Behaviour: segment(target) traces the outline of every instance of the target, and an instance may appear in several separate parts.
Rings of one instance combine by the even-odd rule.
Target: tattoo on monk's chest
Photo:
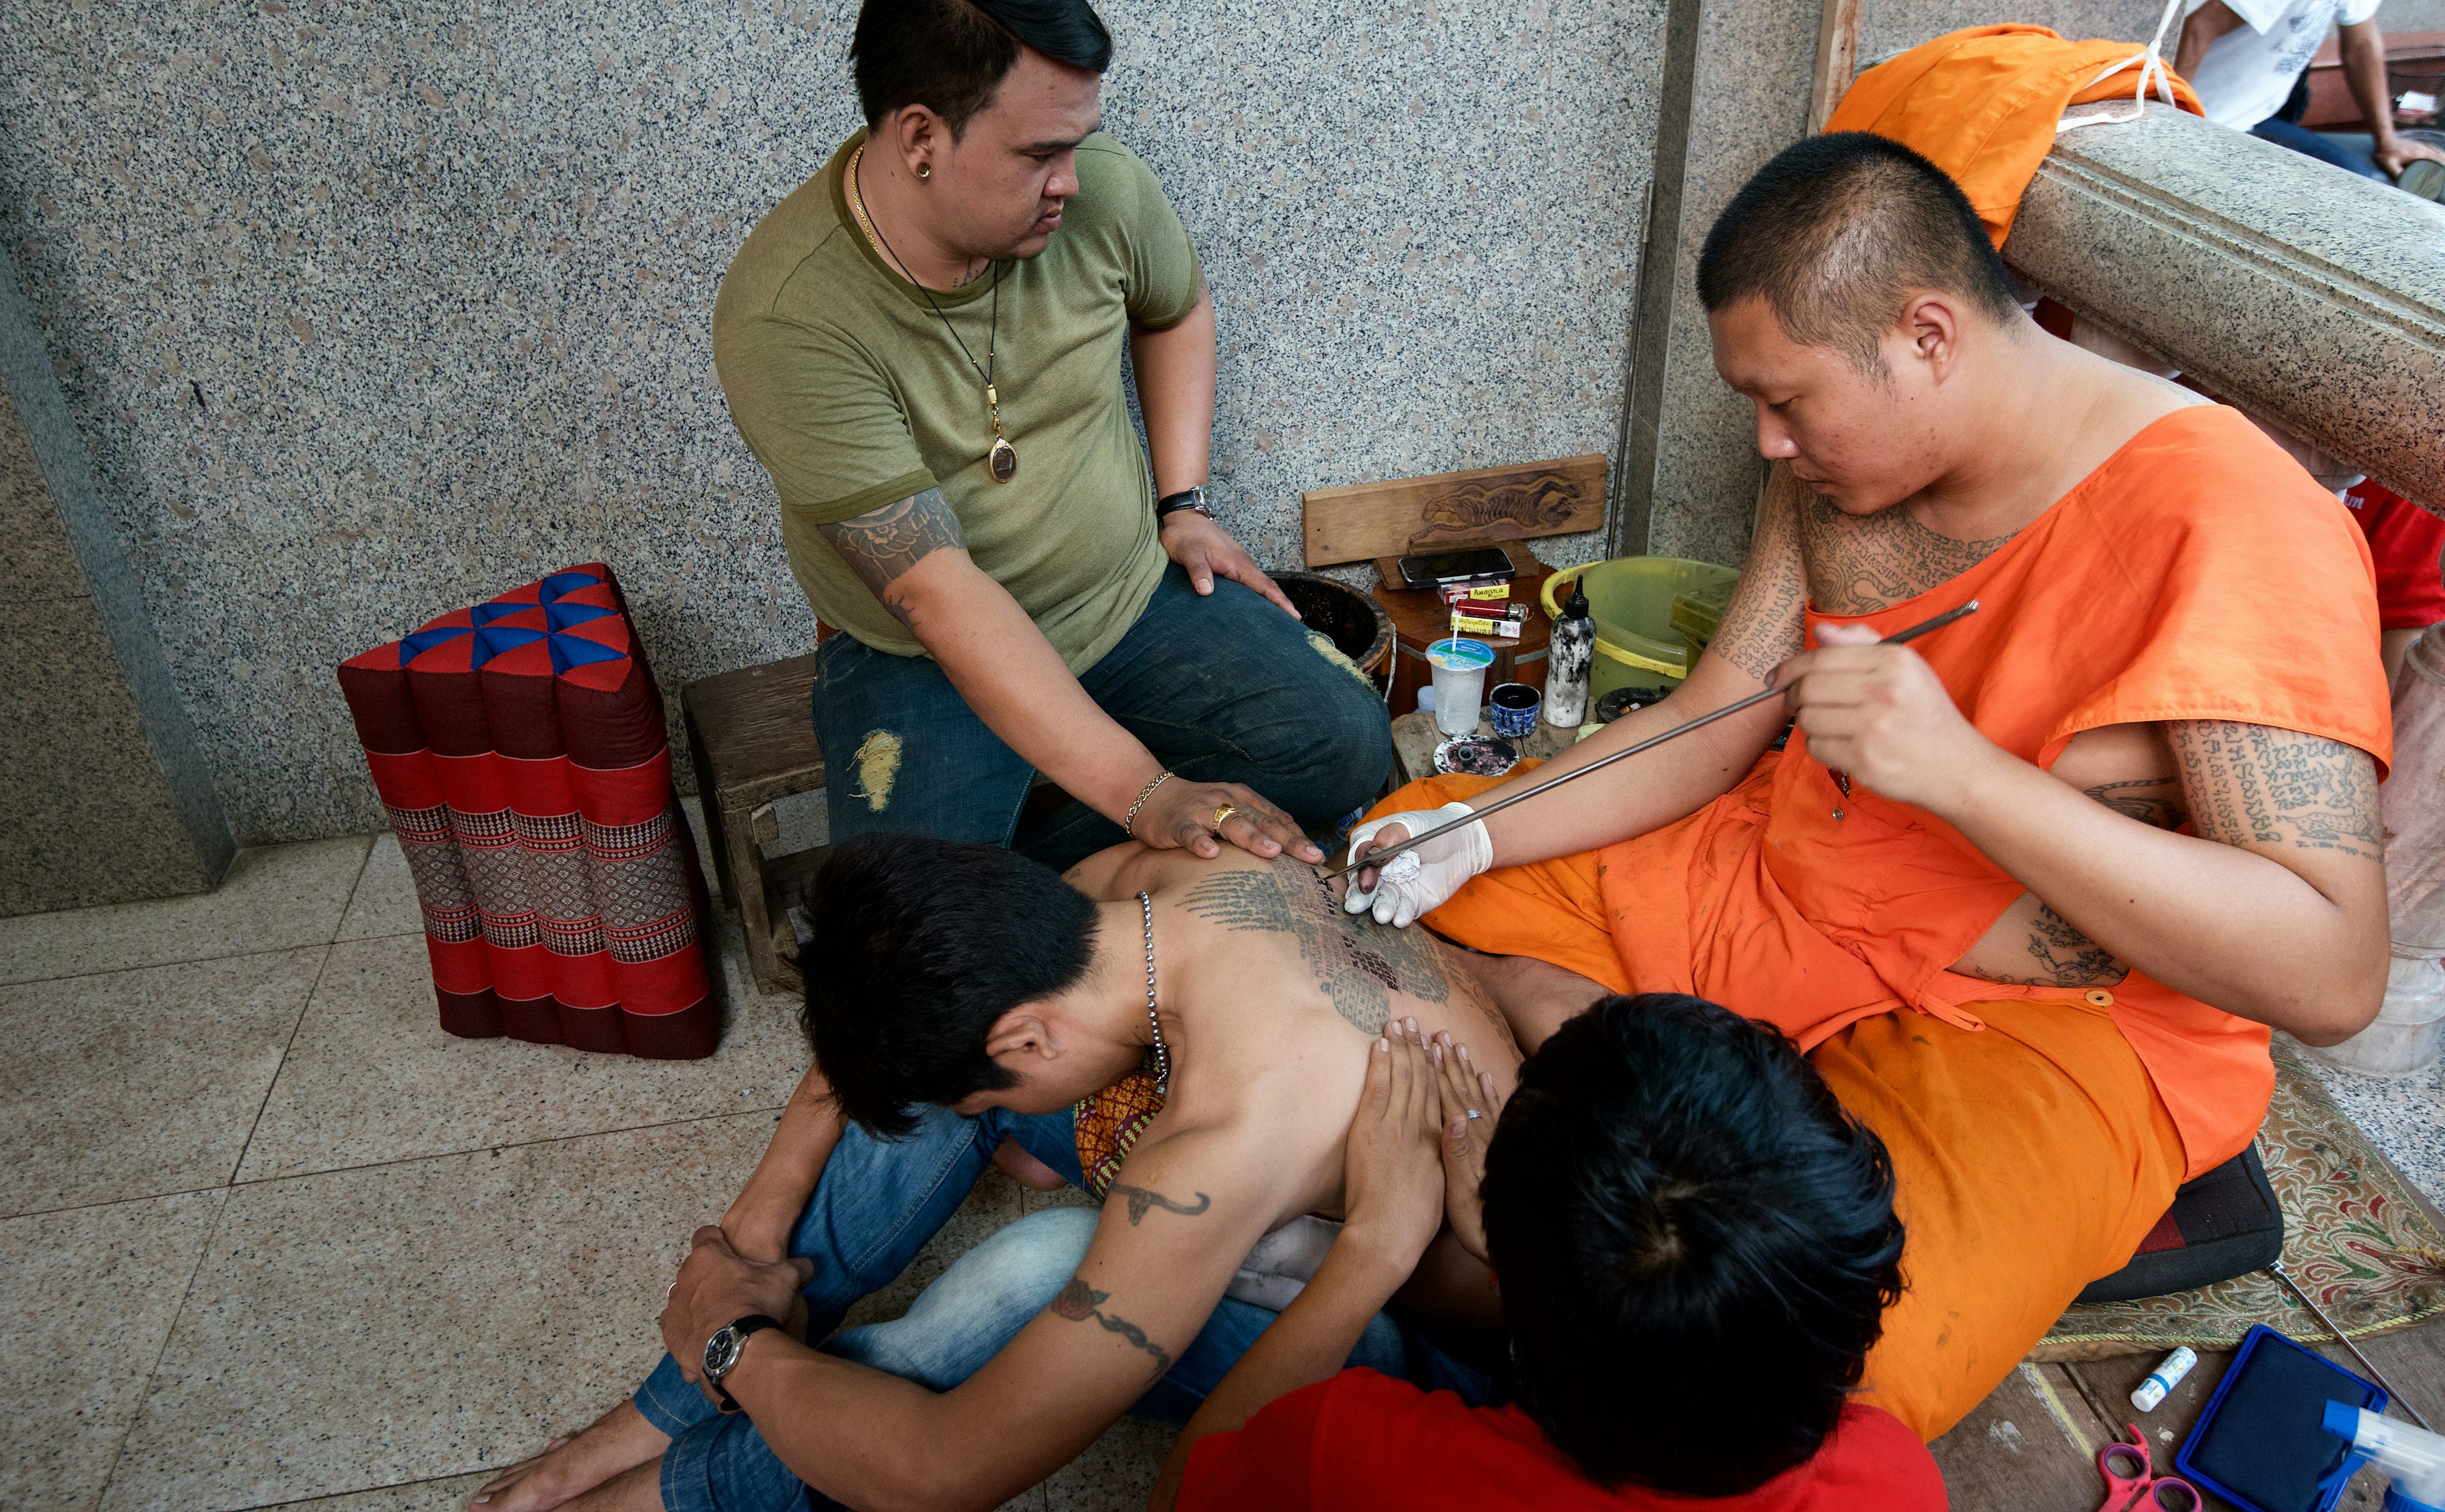
[[[1811,596],[1819,612],[1840,615],[1871,613],[1926,592],[1968,571],[2013,538],[2011,534],[1977,541],[1957,540],[1929,529],[1896,507],[1864,518],[1849,515],[1820,497],[1804,506],[1801,532]]]
[[[1231,931],[1287,935],[1296,941],[1302,961],[1341,1017],[1367,1034],[1380,1034],[1391,1012],[1391,994],[1402,993],[1437,1005],[1448,1000],[1448,981],[1431,941],[1416,931],[1376,927],[1344,912],[1326,881],[1302,868],[1286,866],[1275,870],[1240,869],[1217,873],[1199,881],[1182,900],[1188,912]]]

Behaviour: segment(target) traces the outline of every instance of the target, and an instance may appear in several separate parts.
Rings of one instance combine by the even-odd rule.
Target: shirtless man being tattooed
[[[1062,877],[1010,851],[871,833],[837,846],[811,890],[807,1026],[816,1062],[782,1116],[769,1151],[719,1227],[700,1230],[663,1317],[668,1357],[638,1392],[582,1434],[485,1488],[485,1512],[550,1507],[734,1509],[805,1505],[803,1484],[857,1507],[993,1507],[1068,1462],[1134,1404],[1185,1419],[1246,1341],[1208,1319],[1258,1241],[1303,1215],[1339,1216],[1346,1134],[1364,1083],[1369,1045],[1393,1022],[1467,1045],[1496,1095],[1507,1095],[1520,1059],[1503,1018],[1454,949],[1422,931],[1384,931],[1343,911],[1337,890],[1305,864],[1226,849],[1215,860],[1129,844],[1093,855]],[[978,1357],[885,1372],[798,1342],[826,1340],[852,1301],[890,1282],[950,1215],[998,1151],[1008,1166],[1082,1185],[1105,1204],[1077,1273],[1009,1340],[986,1339]],[[1422,1262],[1403,1300],[1467,1326],[1500,1322],[1484,1271],[1446,1233]],[[786,1318],[802,1300],[807,1326],[749,1332],[718,1383],[742,1415],[719,1414],[700,1387],[716,1335],[756,1314]],[[1428,1336],[1392,1339],[1391,1367],[1436,1357]]]

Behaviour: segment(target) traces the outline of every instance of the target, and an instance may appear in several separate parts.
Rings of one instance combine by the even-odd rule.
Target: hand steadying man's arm
[[[955,513],[937,488],[822,529],[823,536],[937,662],[972,710],[1006,744],[1068,793],[1118,823],[1163,765],[1092,700],[1018,602],[968,556]],[[1238,807],[1220,837],[1267,859],[1288,849],[1305,860],[1322,859],[1291,817],[1245,786],[1172,777],[1154,790],[1131,829],[1134,836],[1158,849],[1185,847],[1208,859],[1221,852],[1207,823],[1221,804]]]

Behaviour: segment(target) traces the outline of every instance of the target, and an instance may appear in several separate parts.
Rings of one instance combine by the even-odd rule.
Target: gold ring
[[[1236,804],[1227,802],[1219,806],[1214,812],[1212,824],[1212,828],[1218,835],[1226,820],[1238,812]]]

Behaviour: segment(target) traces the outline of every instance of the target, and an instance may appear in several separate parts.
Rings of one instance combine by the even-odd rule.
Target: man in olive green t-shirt
[[[1373,795],[1390,762],[1388,723],[1372,689],[1304,630],[1277,587],[1204,508],[1216,367],[1215,315],[1189,239],[1148,167],[1095,127],[1109,40],[1082,2],[1092,47],[1059,62],[1009,28],[1040,24],[953,0],[913,0],[941,12],[942,35],[907,48],[909,0],[869,0],[852,53],[868,124],[756,226],[723,278],[712,325],[716,358],[735,423],[777,486],[793,572],[832,636],[823,647],[812,718],[829,761],[831,838],[880,829],[1011,846],[1060,867],[1124,837],[1214,855],[1218,837],[1262,855],[1321,856],[1307,838]],[[1022,829],[1021,807],[1038,772],[1076,801]],[[1125,348],[1131,356],[1153,463],[1140,446],[1120,379]],[[887,29],[871,23],[884,2],[904,11]]]

